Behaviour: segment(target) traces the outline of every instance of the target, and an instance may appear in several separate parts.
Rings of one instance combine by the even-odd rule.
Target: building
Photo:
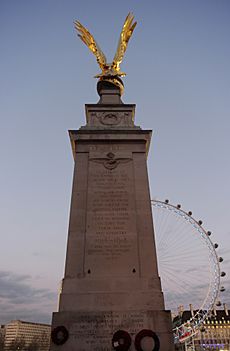
[[[211,315],[205,321],[197,334],[194,336],[192,341],[193,347],[192,349],[196,351],[203,350],[217,350],[221,351],[230,350],[230,310],[227,309],[224,303],[224,310],[218,310],[214,309]],[[191,319],[192,314],[197,312],[190,309],[185,311],[181,310],[178,316],[173,319],[174,326],[185,323]],[[186,350],[186,346],[182,344],[181,346],[177,345],[177,350]]]
[[[17,350],[18,349],[28,348],[31,345],[36,345],[36,349],[40,351],[49,351],[51,325],[46,324],[36,323],[23,321],[19,320],[13,320],[5,325],[5,350],[9,350],[13,344],[18,344]]]

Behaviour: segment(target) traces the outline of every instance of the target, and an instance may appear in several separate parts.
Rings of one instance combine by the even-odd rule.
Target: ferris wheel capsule
[[[205,327],[202,325],[200,328],[200,330],[202,333],[206,331]]]

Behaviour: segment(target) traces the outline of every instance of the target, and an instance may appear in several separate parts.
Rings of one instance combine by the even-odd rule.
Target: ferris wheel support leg
[[[185,342],[185,351],[195,351],[195,348],[194,339],[192,336],[192,338],[186,341]]]

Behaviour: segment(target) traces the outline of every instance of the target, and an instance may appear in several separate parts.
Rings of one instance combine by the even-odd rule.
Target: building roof
[[[225,310],[216,310],[211,312],[213,313],[207,318],[206,317],[206,322],[217,321],[217,322],[222,321],[220,322],[226,321],[230,321],[230,310],[227,310],[227,315]],[[186,310],[182,312],[181,315],[176,316],[173,320],[173,322],[174,326],[179,325],[186,322],[187,321],[192,318],[192,315],[190,310]],[[199,311],[198,310],[194,310],[194,314],[197,314],[195,313]]]
[[[32,322],[20,320],[12,320],[8,323],[6,324],[18,322],[23,324],[27,324],[39,326],[44,326],[51,327],[51,326],[50,324],[46,324],[42,323]]]

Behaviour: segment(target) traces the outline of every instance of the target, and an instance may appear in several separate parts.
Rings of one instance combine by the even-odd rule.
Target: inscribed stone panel
[[[126,330],[132,335],[136,334],[148,324],[146,312],[136,311],[132,312],[107,312],[84,314],[79,315],[75,322],[71,326],[70,332],[72,339],[79,343],[80,340],[81,351],[85,351],[89,350],[98,351],[111,351],[111,344],[112,336],[116,330]]]
[[[110,151],[106,152],[104,151],[90,153],[89,158],[88,189],[87,202],[86,242],[85,249],[85,270],[97,276],[111,275],[116,276],[129,276],[138,272],[138,260],[137,239],[136,222],[135,193],[132,154],[130,153]]]

